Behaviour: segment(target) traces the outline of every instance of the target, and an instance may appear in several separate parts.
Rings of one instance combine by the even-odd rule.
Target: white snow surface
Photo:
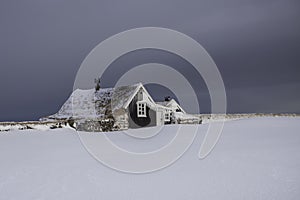
[[[300,199],[300,118],[296,117],[262,117],[237,120],[226,122],[220,140],[209,156],[203,160],[199,160],[197,156],[201,144],[209,124],[199,125],[184,125],[188,126],[199,126],[196,138],[189,150],[176,162],[171,166],[156,172],[138,175],[122,173],[106,167],[92,157],[85,149],[75,131],[70,129],[57,129],[45,131],[32,130],[0,132],[0,200],[20,199],[25,200],[30,199],[132,199],[146,200],[159,199],[169,200],[186,199],[239,199],[281,199]],[[167,143],[175,135],[174,131],[178,125],[170,125],[163,128],[160,134],[150,139],[134,139],[120,132],[107,133],[111,139],[124,148],[139,152],[154,149]]]

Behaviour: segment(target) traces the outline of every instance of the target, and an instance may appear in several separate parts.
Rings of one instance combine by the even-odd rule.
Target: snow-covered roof
[[[111,99],[112,109],[114,111],[115,111],[122,108],[127,108],[128,105],[132,99],[141,87],[143,87],[141,83],[136,84],[127,86],[123,86],[115,88],[114,92]]]
[[[156,104],[166,107],[171,108],[178,108],[176,107],[180,108],[183,113],[185,113],[185,112],[179,104],[173,99],[169,100],[171,101],[156,102]]]
[[[155,102],[156,104],[161,105],[167,107],[167,106],[169,102],[168,101],[165,101],[161,102]]]
[[[107,114],[126,107],[128,103],[132,98],[138,91],[140,87],[143,87],[141,83],[132,85],[119,87],[115,88],[101,88],[100,90],[96,91],[93,89],[84,90],[80,89],[75,90],[57,113],[47,117],[51,119],[66,119],[71,117],[74,118],[102,118]]]
[[[63,105],[59,111],[55,114],[48,117],[49,118],[62,119],[71,117],[82,116],[91,117],[95,116],[95,112],[93,100],[94,100],[94,89],[85,90],[77,89],[76,89],[67,100]]]

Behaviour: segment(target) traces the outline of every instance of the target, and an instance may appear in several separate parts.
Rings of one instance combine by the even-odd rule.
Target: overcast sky
[[[300,113],[300,0],[201,0],[189,1],[167,0],[131,0],[108,1],[85,0],[0,0],[0,90],[1,94],[0,115],[0,121],[21,120],[35,120],[42,116],[48,115],[56,112],[72,92],[74,80],[81,63],[89,52],[100,42],[117,33],[133,28],[149,26],[170,28],[186,34],[198,41],[208,52],[217,64],[223,78],[227,94],[229,113],[244,112],[293,112]],[[133,52],[124,56],[112,64],[110,71],[103,80],[103,87],[112,85],[117,77],[113,75],[114,70],[128,69],[138,64],[153,62],[159,62],[177,68],[186,64],[176,56],[166,52],[151,50]],[[209,112],[210,108],[209,97],[205,84],[198,87],[198,97],[201,102],[201,111]],[[149,91],[158,99],[163,97],[165,90],[152,84]]]

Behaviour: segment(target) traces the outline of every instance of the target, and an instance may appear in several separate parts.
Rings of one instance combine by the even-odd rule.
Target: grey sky
[[[153,26],[170,28],[184,33],[195,39],[204,46],[216,63],[221,73],[225,84],[228,100],[228,112],[300,112],[300,2],[296,0],[197,0],[193,1],[161,0],[107,1],[85,0],[80,1],[74,0],[29,0],[25,1],[4,0],[0,1],[0,89],[1,93],[0,116],[0,121],[15,120],[32,120],[56,112],[71,93],[76,73],[85,56],[101,41],[119,32],[136,27]],[[165,52],[151,51],[135,52],[114,62],[111,68],[119,69],[125,66],[129,67],[138,64],[156,61],[175,67],[181,62],[175,57]],[[210,104],[205,85],[201,85],[199,89],[199,97],[204,111],[208,112]],[[107,72],[107,76],[103,82],[104,86],[112,84],[112,74]],[[163,96],[160,89],[152,89],[155,96]]]

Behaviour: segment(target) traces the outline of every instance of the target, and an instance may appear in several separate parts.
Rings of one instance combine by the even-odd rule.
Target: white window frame
[[[170,120],[170,112],[171,114],[170,110],[165,110],[164,118],[164,122],[165,121],[169,122]]]
[[[146,114],[146,103],[142,102],[137,102],[137,116],[140,117],[147,117]]]

